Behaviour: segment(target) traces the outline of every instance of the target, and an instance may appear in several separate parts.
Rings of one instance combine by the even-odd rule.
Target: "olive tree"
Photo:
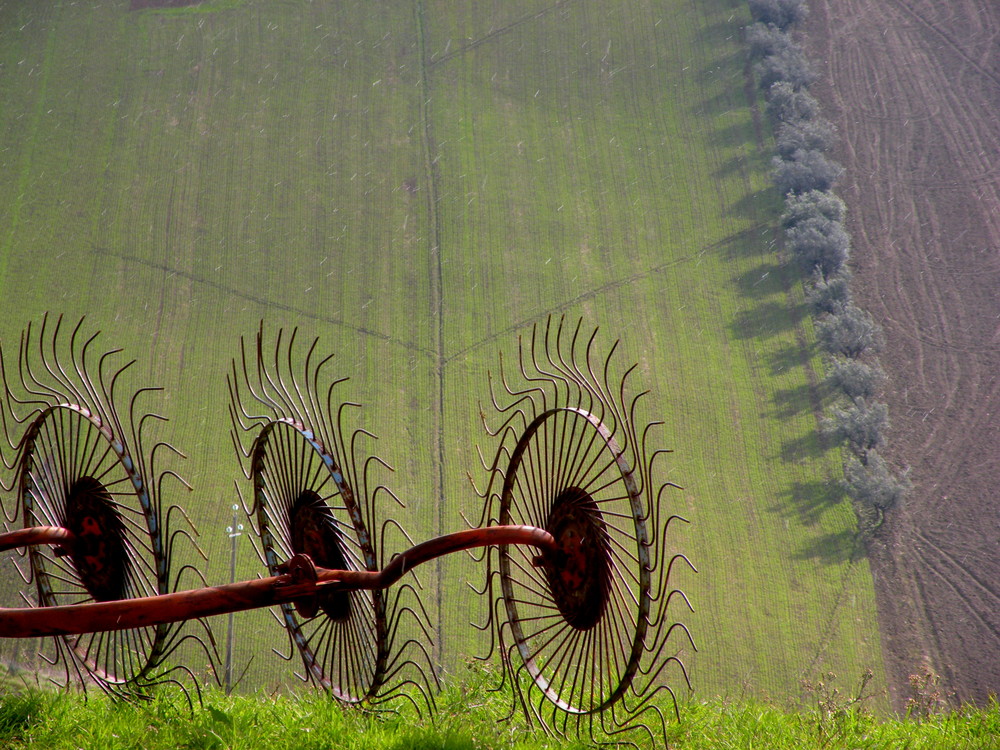
[[[782,80],[771,85],[766,94],[767,98],[767,110],[769,114],[776,122],[793,123],[801,123],[813,120],[819,116],[820,107],[818,102],[805,88],[796,88],[790,81]]]
[[[749,8],[752,16],[756,21],[774,25],[779,28],[785,29],[794,24],[802,21],[808,13],[808,9],[804,0],[748,0]]]
[[[793,39],[783,31],[772,24],[764,23],[755,23],[745,27],[744,36],[751,59],[758,60],[768,56],[776,54],[789,48],[797,46]]]
[[[824,279],[833,275],[841,269],[847,261],[850,250],[850,239],[841,222],[832,220],[822,215],[818,215],[810,218],[802,219],[785,230],[787,246],[806,273],[818,272]]]
[[[885,443],[883,434],[888,425],[888,409],[884,403],[868,403],[861,399],[844,408],[836,406],[831,409],[831,416],[824,418],[821,425],[824,433],[839,442],[846,442],[855,454],[861,457]]]
[[[814,190],[829,191],[845,170],[839,164],[827,158],[821,151],[800,149],[795,151],[787,158],[775,157],[772,161],[772,179],[783,195],[791,193],[798,194]]]
[[[759,88],[766,91],[770,89],[772,85],[780,81],[788,82],[796,89],[809,86],[816,78],[812,67],[802,49],[796,43],[778,49],[773,53],[765,56],[757,61],[754,66],[754,72],[757,79]]]
[[[872,398],[876,393],[879,387],[885,379],[884,373],[878,365],[870,365],[855,359],[846,359],[835,356],[826,375],[826,383],[833,389],[842,393],[854,402],[858,402]]]
[[[806,220],[821,218],[834,222],[842,222],[846,213],[846,206],[842,200],[832,192],[826,191],[813,190],[798,194],[792,194],[786,197],[785,204],[785,209],[781,217],[783,226],[787,228],[792,227]]]
[[[795,121],[785,118],[782,113],[775,135],[776,152],[783,159],[790,159],[796,151],[819,151],[825,153],[832,149],[836,138],[836,129],[830,122],[820,117],[816,117],[810,120],[803,120]]]
[[[868,350],[877,350],[880,345],[880,329],[869,314],[850,302],[841,312],[829,315],[816,323],[817,339],[824,350],[831,354],[855,359]]]
[[[911,486],[908,478],[905,473],[898,477],[893,476],[882,456],[873,451],[869,453],[865,462],[853,457],[849,458],[845,465],[845,476],[844,487],[848,495],[856,502],[864,506],[872,507],[880,511],[885,511],[896,505],[905,497]]]
[[[852,276],[849,268],[845,265],[837,272],[826,277],[818,272],[814,272],[812,283],[807,285],[805,294],[807,302],[815,315],[835,315],[843,313],[851,304],[850,281]]]

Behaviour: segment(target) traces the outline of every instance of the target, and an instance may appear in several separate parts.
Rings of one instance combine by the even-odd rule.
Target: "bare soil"
[[[889,376],[885,394],[892,423],[886,457],[899,467],[910,466],[915,489],[906,503],[889,517],[870,549],[894,706],[901,710],[909,693],[908,678],[926,662],[941,675],[941,686],[959,700],[982,702],[1000,690],[1000,274],[1000,6],[995,0],[812,0],[803,42],[823,79],[812,89],[841,133],[837,157],[848,170],[837,190],[848,204],[857,300],[882,323],[887,341],[881,360]]]

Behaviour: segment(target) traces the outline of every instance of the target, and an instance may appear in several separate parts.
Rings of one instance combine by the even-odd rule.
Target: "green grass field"
[[[546,748],[584,748],[588,742],[548,737],[537,731],[527,731],[517,722],[497,722],[506,713],[508,695],[487,693],[474,675],[471,680],[453,684],[440,696],[441,709],[435,722],[406,711],[399,715],[372,716],[346,710],[316,695],[296,699],[229,696],[210,691],[193,713],[178,693],[161,696],[147,705],[114,704],[102,697],[85,701],[78,696],[33,692],[0,695],[0,742],[10,749],[44,747],[53,750],[114,750],[141,747],[147,750],[185,748],[258,750],[356,748],[367,750],[539,750]],[[836,750],[908,748],[915,750],[995,750],[1000,747],[1000,709],[995,702],[981,708],[965,707],[921,719],[878,719],[862,704],[850,704],[846,695],[841,702],[792,711],[774,703],[752,699],[695,701],[683,707],[682,722],[668,724],[664,738],[670,747],[691,750],[741,750],[760,746],[778,750]],[[636,737],[645,747],[649,739]]]
[[[241,335],[252,335],[262,317],[269,330],[293,325],[336,355],[336,371],[352,378],[352,397],[368,405],[359,423],[382,436],[377,451],[397,469],[388,482],[409,507],[397,516],[416,541],[461,528],[480,511],[465,474],[483,480],[475,447],[494,450],[479,426],[479,401],[488,399],[486,373],[530,325],[554,313],[601,326],[604,345],[622,337],[621,361],[638,361],[641,385],[653,391],[640,418],[665,420],[661,442],[674,450],[669,478],[686,489],[667,497],[694,523],[674,540],[702,572],[678,577],[698,612],[685,618],[701,650],[685,656],[698,694],[798,697],[802,680],[832,670],[851,683],[868,667],[885,687],[871,575],[855,537],[853,512],[837,488],[840,457],[816,441],[815,383],[821,374],[795,273],[781,264],[774,248],[778,199],[767,186],[768,153],[758,146],[746,92],[740,28],[749,18],[740,0],[633,2],[308,2],[304,0],[211,2],[185,10],[129,12],[128,3],[0,2],[0,339],[9,351],[24,326],[47,310],[78,319],[138,360],[138,382],[166,387],[158,409],[173,420],[161,432],[190,457],[180,469],[195,491],[174,493],[200,529],[210,583],[228,581],[230,508],[239,471],[228,436],[226,373]],[[442,664],[451,670],[489,644],[465,623],[483,614],[465,584],[481,582],[482,570],[460,556],[421,573]],[[237,616],[237,670],[251,660],[246,684],[269,689],[290,677],[290,667],[270,653],[287,642],[267,612]],[[263,572],[244,537],[238,576]],[[4,603],[13,603],[18,573],[3,564]],[[0,651],[23,660],[28,645],[4,643]]]

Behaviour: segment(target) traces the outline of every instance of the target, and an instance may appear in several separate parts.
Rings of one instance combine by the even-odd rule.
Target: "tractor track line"
[[[550,308],[514,323],[457,351],[446,358],[447,363],[478,349],[491,342],[526,329],[543,317],[553,314],[565,312],[582,302],[607,292],[631,285],[652,275],[662,273],[678,266],[698,260],[705,253],[716,250],[746,238],[756,236],[766,224],[758,224],[745,230],[703,247],[696,253],[662,263],[619,279],[594,287]]]
[[[935,34],[944,40],[952,51],[964,60],[978,72],[1000,87],[1000,77],[985,68],[978,62],[968,55],[958,42],[949,35],[933,24],[927,21],[925,17],[908,3],[903,0],[889,0],[893,3],[927,30]]]
[[[442,264],[440,214],[437,208],[440,179],[433,156],[436,150],[431,121],[431,87],[429,77],[432,64],[428,57],[425,20],[426,10],[423,0],[416,0],[413,7],[420,64],[420,95],[419,109],[425,180],[428,186],[426,193],[426,206],[428,225],[428,248],[431,259],[431,305],[434,322],[434,345],[431,353],[437,385],[436,403],[432,410],[437,422],[432,427],[435,441],[432,497],[443,498],[445,454],[444,424],[445,384],[444,372],[446,361],[444,349],[443,274]],[[443,587],[444,559],[439,557],[435,563],[435,587],[438,624],[444,622]],[[433,643],[435,667],[440,677],[444,661],[444,648],[439,636]],[[436,518],[436,534],[445,534],[445,502],[438,502]]]
[[[929,571],[941,579],[941,580],[965,606],[967,611],[987,630],[991,632],[998,641],[1000,641],[1000,629],[997,625],[986,620],[969,599],[969,597],[954,583],[952,579],[940,570],[935,564],[925,559],[922,561],[925,569]],[[941,628],[935,628],[935,636]]]
[[[938,553],[941,560],[952,565],[959,570],[980,589],[992,598],[1000,602],[1000,592],[995,591],[987,586],[980,578],[975,575],[952,555],[926,536],[923,532],[917,531],[915,534],[916,538],[923,542],[933,549]]]

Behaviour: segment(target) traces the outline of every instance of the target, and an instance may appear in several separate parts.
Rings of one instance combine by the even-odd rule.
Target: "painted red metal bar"
[[[78,634],[138,628],[252,609],[308,599],[324,591],[343,591],[386,588],[420,564],[454,552],[492,545],[523,544],[554,551],[558,545],[547,531],[531,526],[491,526],[448,534],[417,545],[398,555],[381,571],[332,570],[314,567],[307,555],[297,555],[285,564],[286,574],[262,579],[150,597],[41,608],[0,608],[0,637],[35,637]]]
[[[21,529],[6,533],[0,534],[0,552],[22,547],[42,544],[55,545],[67,545],[72,543],[74,536],[70,530],[60,527],[42,526]]]

